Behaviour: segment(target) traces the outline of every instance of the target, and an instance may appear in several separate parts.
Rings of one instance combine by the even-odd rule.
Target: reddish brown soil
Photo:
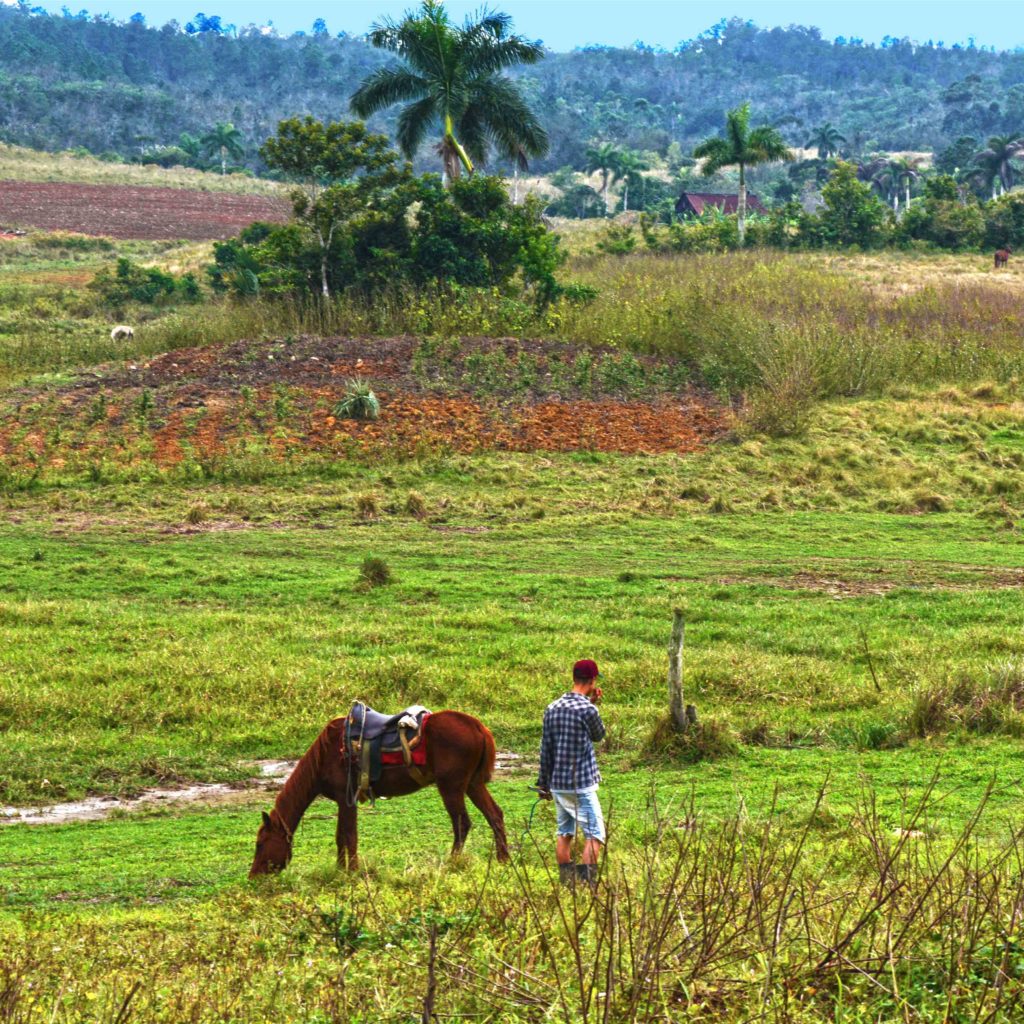
[[[727,411],[693,391],[630,401],[613,395],[470,395],[427,387],[411,370],[415,339],[302,338],[285,342],[240,342],[229,346],[185,349],[167,353],[144,363],[113,366],[46,393],[13,393],[0,414],[0,456],[11,466],[81,469],[103,462],[172,466],[189,460],[211,465],[257,447],[276,457],[293,459],[311,455],[338,459],[388,453],[409,454],[440,449],[467,452],[488,450],[564,452],[582,450],[631,453],[692,452],[727,429]],[[350,377],[358,373],[370,380],[381,402],[381,418],[375,422],[350,421],[333,415]],[[544,352],[544,345],[524,343],[523,348],[535,356]]]
[[[178,239],[199,241],[229,238],[255,220],[282,222],[288,219],[290,207],[287,201],[268,197],[138,186],[96,185],[41,182],[0,181],[0,222],[6,227],[58,230],[125,239]]]

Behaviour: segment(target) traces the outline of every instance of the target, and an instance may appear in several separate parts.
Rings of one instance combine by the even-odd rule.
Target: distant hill
[[[811,128],[827,120],[838,126],[854,153],[875,150],[939,150],[962,136],[1024,132],[1024,53],[998,53],[969,48],[938,48],[889,39],[880,47],[821,39],[817,30],[798,27],[764,30],[744,21],[722,23],[669,54],[648,49],[591,48],[550,57],[518,75],[552,136],[552,153],[535,171],[580,163],[585,146],[595,137],[663,154],[674,141],[687,153],[696,141],[719,128],[725,110],[747,98],[753,102],[755,120],[775,123],[794,146],[804,143]],[[362,77],[387,59],[359,38],[312,36],[275,37],[252,31],[236,36],[214,30],[189,34],[173,23],[158,29],[96,17],[34,15],[25,8],[1,7],[0,16],[0,138],[48,151],[76,147],[134,158],[153,147],[176,145],[181,132],[199,133],[219,121],[232,121],[249,141],[247,164],[258,169],[257,147],[282,117],[307,113],[323,118],[348,117],[348,97]],[[375,126],[388,131],[394,122],[383,117]],[[435,164],[426,150],[422,166]]]

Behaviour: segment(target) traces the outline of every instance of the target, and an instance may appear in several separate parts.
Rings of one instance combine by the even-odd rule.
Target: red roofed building
[[[728,215],[736,215],[738,200],[738,194],[722,194],[683,192],[675,205],[675,212],[682,217],[694,216],[699,218],[707,208],[713,207]],[[768,211],[755,194],[747,192],[746,203],[746,212],[767,215]]]

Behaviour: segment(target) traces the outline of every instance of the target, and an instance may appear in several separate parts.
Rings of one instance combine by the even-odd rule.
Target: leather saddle
[[[431,713],[422,705],[413,705],[396,714],[386,715],[358,701],[353,704],[345,724],[344,738],[345,754],[349,761],[359,767],[357,798],[360,802],[373,797],[372,786],[379,781],[383,770],[382,753],[402,751],[405,767],[419,784],[425,784],[427,776],[412,760],[412,751],[421,742],[423,721]]]

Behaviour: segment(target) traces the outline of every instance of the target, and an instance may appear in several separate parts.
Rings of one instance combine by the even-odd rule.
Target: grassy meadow
[[[11,328],[0,335],[0,408],[38,442],[35,466],[0,455],[0,806],[21,807],[205,781],[237,785],[230,798],[64,825],[0,825],[0,1021],[563,1021],[1016,1021],[1023,995],[1021,798],[1024,794],[1024,533],[1024,278],[1016,268],[994,276],[978,257],[761,255],[607,257],[573,236],[567,277],[600,289],[593,304],[534,308],[498,295],[340,305],[326,313],[258,304],[123,311],[137,327],[134,343],[112,352],[105,315],[82,287],[115,250],[27,237],[0,250]],[[651,361],[692,398],[713,404],[729,427],[691,453],[459,450],[455,445],[277,458],[272,437],[299,437],[307,413],[298,393],[217,383],[220,400],[246,403],[252,445],[165,466],[149,442],[174,391],[122,395],[136,411],[119,434],[105,411],[87,424],[113,451],[100,467],[73,425],[68,388],[94,379],[114,403],[115,370],[173,347],[283,338],[312,334],[412,335],[425,395],[490,397],[500,410],[540,400],[537,372],[516,392],[532,354],[499,355],[473,338],[513,337]],[[245,880],[264,794],[246,787],[261,760],[299,757],[326,721],[359,697],[385,710],[414,702],[476,713],[519,760],[492,783],[515,851],[510,866],[492,862],[490,833],[477,813],[465,855],[448,862],[449,822],[433,790],[360,810],[363,871],[352,879],[334,871],[333,806],[316,802],[297,834],[294,864],[279,878]],[[564,688],[567,665],[592,655],[605,673],[602,793],[612,830],[599,893],[560,891],[553,865],[553,812],[530,791],[543,707]],[[684,683],[701,725],[682,740],[666,734],[666,646],[674,607],[687,616]],[[631,362],[572,380],[577,394],[656,402]],[[202,247],[116,242],[116,252],[181,271],[201,263]],[[368,555],[386,560],[393,581],[367,588],[359,568]],[[474,362],[435,362],[453,337]],[[192,398],[211,377],[184,380]]]

